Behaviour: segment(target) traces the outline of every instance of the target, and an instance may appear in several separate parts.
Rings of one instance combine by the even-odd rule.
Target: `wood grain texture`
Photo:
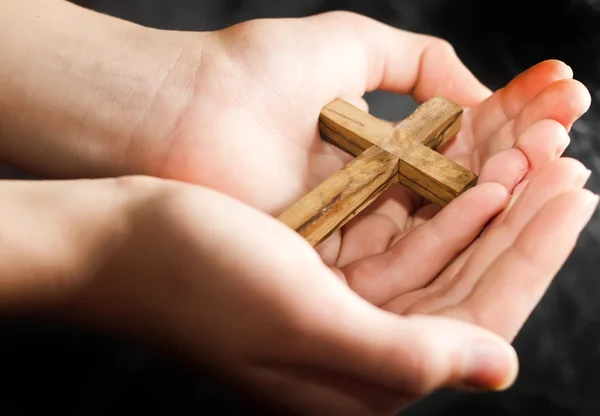
[[[374,145],[398,157],[400,161],[399,166],[400,182],[432,202],[444,206],[476,183],[477,177],[474,173],[431,149],[437,149],[460,131],[463,109],[453,102],[440,97],[434,97],[419,106],[413,113],[394,128],[391,123],[378,119],[341,99],[334,100],[322,110],[319,122],[321,134],[326,140],[354,156]]]
[[[458,104],[440,97],[435,97],[420,105],[411,115],[398,124],[394,131],[393,137],[387,137],[385,143],[372,142],[382,148],[384,144],[408,141],[422,144],[435,150],[450,138],[457,134],[461,127],[463,110]]]
[[[371,147],[314,189],[278,217],[278,219],[293,229],[305,238],[311,245],[315,246],[321,242],[355,216],[365,208],[393,183],[397,180],[398,162],[396,157],[376,147]]]
[[[476,183],[477,177],[474,173],[435,151],[422,145],[408,141],[401,141],[393,145],[394,155],[403,155],[399,160],[399,174],[409,180],[415,182],[429,191],[445,202],[439,205],[444,206]]]
[[[462,108],[455,103],[440,97],[435,97],[422,104],[408,117],[395,127],[392,123],[377,118],[366,112],[339,98],[334,100],[322,109],[319,120],[319,129],[323,139],[333,144],[351,155],[356,156],[373,145],[383,148],[389,141],[408,140],[421,143],[433,149],[440,147],[459,132],[462,120]]]
[[[335,99],[322,109],[319,119],[319,129],[324,140],[329,142],[355,157],[372,146],[392,136],[394,132],[394,128],[392,123],[381,120],[341,99]]]
[[[295,230],[314,246],[320,243],[364,209],[392,184],[399,182],[433,203],[444,206],[476,183],[477,178],[475,174],[435,151],[440,146],[459,132],[462,118],[462,107],[439,96],[420,105],[415,112],[395,127],[391,123],[376,118],[341,99],[334,100],[322,110],[319,120],[319,129],[323,138],[348,153],[355,156],[354,160],[317,187],[277,218]]]

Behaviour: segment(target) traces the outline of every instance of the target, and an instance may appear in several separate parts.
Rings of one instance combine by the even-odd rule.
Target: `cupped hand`
[[[47,66],[26,65],[25,55],[9,53],[8,73],[19,67],[23,72],[4,94],[32,111],[7,115],[5,157],[17,164],[58,175],[142,173],[200,184],[208,188],[167,181],[144,181],[152,197],[107,217],[102,203],[100,224],[116,222],[117,234],[83,233],[93,240],[108,240],[100,256],[82,255],[68,269],[69,251],[47,257],[63,266],[55,275],[88,273],[72,292],[73,319],[95,319],[110,327],[149,333],[182,349],[253,392],[303,414],[390,414],[439,387],[468,385],[485,389],[505,388],[515,378],[517,363],[510,342],[567,256],[596,206],[597,198],[582,188],[587,171],[572,159],[556,159],[568,143],[568,128],[589,106],[589,94],[561,61],[543,61],[492,95],[463,65],[447,43],[432,37],[401,31],[351,13],[328,13],[301,19],[252,20],[211,34],[148,30],[76,11],[58,1],[23,20],[35,19],[54,43],[42,45]],[[350,157],[321,140],[316,129],[319,111],[337,96],[366,109],[363,93],[377,89],[412,95],[419,102],[440,94],[466,107],[462,131],[442,152],[480,174],[480,183],[439,212],[398,185],[316,250],[273,217],[348,161]],[[74,39],[81,32],[89,43],[56,57],[55,40]],[[7,51],[28,50],[43,39],[30,30],[24,44],[9,41]],[[74,32],[55,30],[73,17],[82,23]],[[65,280],[45,282],[52,292],[60,292]],[[19,18],[18,7],[9,8],[8,21]],[[140,189],[128,189],[118,197],[127,200]],[[43,245],[42,253],[53,253],[53,246]],[[54,21],[53,8],[65,12]],[[67,61],[72,71],[59,71]],[[111,192],[102,200],[114,202]]]
[[[362,16],[344,12],[334,12],[298,19],[254,20],[203,36],[199,46],[182,49],[179,66],[190,68],[193,73],[166,81],[192,86],[176,122],[163,124],[174,126],[165,137],[158,136],[135,146],[154,156],[146,159],[144,171],[153,175],[198,183],[226,193],[276,216],[350,160],[350,156],[323,141],[318,134],[317,123],[320,110],[337,96],[365,109],[364,93],[377,89],[412,95],[419,103],[438,94],[465,106],[462,131],[442,152],[480,175],[480,182],[499,182],[510,192],[518,183],[547,162],[559,157],[569,142],[568,130],[575,120],[587,110],[590,100],[589,93],[581,83],[572,79],[572,70],[561,61],[545,61],[520,74],[504,88],[492,94],[465,68],[448,43],[436,38],[395,29]],[[391,189],[373,206],[318,248],[327,264],[340,267],[365,257],[383,252],[401,238],[414,224],[432,217],[437,209],[422,202],[400,185]],[[177,33],[187,39],[198,35]]]
[[[145,159],[147,171],[153,174],[204,184],[227,193],[270,213],[280,212],[348,161],[349,156],[322,141],[318,134],[317,123],[320,110],[338,96],[366,109],[363,94],[378,89],[413,96],[419,103],[439,94],[465,107],[463,127],[457,139],[447,149],[447,155],[479,173],[484,163],[492,156],[504,150],[516,147],[523,151],[534,168],[544,160],[557,156],[568,143],[568,137],[559,127],[568,128],[589,107],[589,93],[581,83],[572,79],[573,73],[566,64],[554,60],[543,62],[520,75],[507,86],[492,95],[463,65],[449,44],[437,38],[395,29],[362,16],[343,11],[298,19],[251,20],[210,34],[175,34],[185,38],[178,66],[190,68],[187,72],[178,70],[164,82],[188,87],[185,103],[176,120],[164,124],[171,127],[163,136],[136,138],[145,142],[130,146],[154,156]],[[529,137],[539,135],[552,137],[541,141]],[[189,37],[199,40],[196,47],[190,46]]]
[[[180,186],[176,197],[163,195],[145,206],[149,213],[135,216],[144,229],[120,256],[118,263],[97,291],[112,301],[112,313],[135,314],[135,322],[167,328],[185,349],[252,390],[306,414],[389,414],[441,386],[468,385],[486,389],[506,388],[516,375],[516,359],[509,344],[564,261],[595,208],[597,199],[582,188],[587,170],[573,159],[557,159],[568,144],[568,128],[589,106],[589,95],[565,64],[546,60],[518,77],[493,95],[468,72],[447,43],[434,38],[395,29],[351,13],[329,13],[306,18],[249,21],[211,34],[162,33],[182,50],[163,84],[178,111],[176,118],[159,120],[170,100],[153,102],[152,123],[163,127],[149,136],[132,134],[128,147],[131,160],[118,161],[129,170],[200,184],[230,196]],[[412,95],[419,102],[440,94],[465,106],[463,129],[442,152],[481,175],[479,184],[439,212],[398,185],[318,248],[318,253],[273,217],[346,163],[350,157],[320,139],[317,128],[319,111],[338,96],[366,109],[363,93],[377,89]],[[144,311],[162,310],[150,323]],[[180,85],[182,93],[172,94],[172,85]],[[133,130],[144,133],[143,120]]]
[[[80,285],[64,314],[70,318],[152,338],[209,368],[243,393],[285,414],[318,415],[391,415],[439,388],[464,387],[500,390],[510,385],[517,374],[517,357],[507,341],[516,332],[574,243],[596,206],[596,198],[581,186],[586,172],[577,161],[563,159],[552,162],[535,173],[512,208],[493,226],[429,286],[422,288],[424,280],[445,267],[446,245],[456,245],[507,203],[508,195],[503,186],[489,182],[473,188],[409,234],[412,243],[424,242],[425,249],[406,247],[381,258],[365,259],[360,274],[355,265],[344,271],[356,290],[352,290],[298,234],[267,214],[214,190],[172,181],[132,180],[125,195],[149,195],[135,198],[118,239],[107,240],[108,253],[94,270],[95,277]],[[437,236],[439,244],[433,252],[427,241]]]

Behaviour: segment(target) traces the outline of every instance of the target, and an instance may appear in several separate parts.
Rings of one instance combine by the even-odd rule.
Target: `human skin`
[[[0,4],[0,80],[0,159],[54,180],[39,182],[8,181],[1,185],[2,256],[2,310],[8,313],[39,312],[144,338],[181,352],[251,392],[302,414],[391,414],[440,387],[469,385],[481,389],[504,389],[513,383],[518,364],[510,343],[569,254],[598,202],[596,197],[582,188],[589,173],[578,161],[559,157],[568,143],[568,129],[589,107],[589,94],[564,63],[552,60],[536,65],[493,94],[477,81],[443,40],[398,30],[350,13],[330,13],[302,19],[255,20],[211,33],[157,31],[85,10],[62,1],[2,0]],[[397,185],[316,250],[272,217],[343,165],[349,157],[319,139],[316,122],[321,108],[338,96],[367,109],[362,94],[375,88],[411,95],[419,102],[440,94],[465,106],[462,131],[442,152],[481,175],[477,186],[440,211]],[[121,179],[75,179],[117,176]]]

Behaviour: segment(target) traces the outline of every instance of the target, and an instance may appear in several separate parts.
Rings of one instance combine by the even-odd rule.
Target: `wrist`
[[[129,337],[139,336],[145,342],[172,336],[173,321],[180,306],[177,301],[182,298],[179,276],[189,265],[180,258],[183,250],[181,236],[177,231],[178,219],[169,206],[182,194],[182,184],[146,176],[132,176],[113,179],[85,181],[94,184],[103,185],[105,189],[90,190],[89,205],[102,206],[102,200],[110,201],[110,206],[99,210],[88,210],[85,220],[71,227],[85,230],[96,241],[78,248],[77,260],[70,263],[77,279],[62,296],[52,300],[42,311],[62,320],[114,333],[125,333]]]
[[[189,60],[181,59],[182,49],[192,42],[195,48],[201,48],[202,35],[156,30],[90,11],[64,1],[30,0],[27,7],[20,4],[21,0],[8,0],[0,5],[0,32],[3,42],[0,46],[0,78],[10,81],[0,84],[0,159],[45,177],[113,176],[144,173],[144,161],[156,157],[148,152],[160,152],[160,146],[144,146],[141,138],[165,136],[173,127],[193,88]]]
[[[132,214],[139,203],[144,200],[146,191],[141,187],[128,185],[131,179],[121,179],[62,181],[4,181],[0,187],[2,198],[0,205],[3,235],[0,247],[0,314],[46,312],[62,308],[74,299],[97,279],[114,254],[126,245],[131,231]]]
[[[0,185],[0,226],[3,232],[0,241],[0,316],[15,315],[42,316],[116,333],[123,332],[131,336],[140,336],[145,341],[172,339],[174,321],[179,318],[180,301],[187,298],[187,289],[181,287],[178,278],[189,264],[181,261],[181,253],[185,246],[177,229],[178,219],[173,217],[173,210],[169,208],[182,192],[181,184],[159,180],[151,177],[134,176],[115,179],[60,181],[3,181]],[[168,347],[182,342],[173,340]]]

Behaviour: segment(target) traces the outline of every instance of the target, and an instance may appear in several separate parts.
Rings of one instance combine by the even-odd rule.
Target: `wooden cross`
[[[422,104],[407,118],[395,127],[389,122],[378,119],[343,100],[336,99],[322,109],[319,119],[319,130],[324,139],[355,157],[351,162],[330,177],[281,214],[277,218],[303,236],[312,246],[316,246],[369,205],[392,184],[399,183],[415,191],[424,198],[442,207],[475,184],[478,177],[472,172],[435,151],[460,130],[463,110],[457,103],[436,96]]]

